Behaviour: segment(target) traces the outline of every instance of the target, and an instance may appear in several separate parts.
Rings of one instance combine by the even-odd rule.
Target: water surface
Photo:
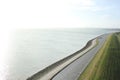
[[[14,32],[14,36],[12,40],[11,51],[5,54],[4,57],[3,61],[0,62],[0,80],[24,80],[35,73],[43,69],[53,63],[75,52],[81,49],[86,44],[88,40],[92,39],[100,35],[106,33],[113,32],[116,30],[100,29],[27,29],[25,30],[17,30]],[[2,54],[1,52],[0,54]]]

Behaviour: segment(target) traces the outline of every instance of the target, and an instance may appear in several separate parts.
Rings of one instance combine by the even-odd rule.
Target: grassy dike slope
[[[84,71],[80,76],[78,80],[120,80],[120,33],[114,33],[110,35],[107,39],[103,46],[98,52],[90,63]]]

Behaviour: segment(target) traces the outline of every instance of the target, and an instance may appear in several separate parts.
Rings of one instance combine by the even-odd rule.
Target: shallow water
[[[116,30],[98,29],[27,29],[25,30],[16,30],[16,32],[14,32],[14,36],[12,40],[11,47],[12,48],[10,52],[3,55],[3,58],[1,62],[0,63],[0,80],[24,80],[35,73],[43,69],[53,63],[81,49],[86,44],[88,40],[92,39],[100,35],[106,33],[113,32]],[[2,54],[1,52],[0,55]]]

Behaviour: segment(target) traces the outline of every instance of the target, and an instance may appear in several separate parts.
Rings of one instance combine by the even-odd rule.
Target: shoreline
[[[27,78],[27,80],[39,80],[37,79],[42,80],[50,80],[51,79],[56,75],[62,70],[77,59],[84,55],[84,54],[93,48],[97,45],[97,38],[95,38],[93,39],[88,41],[86,45],[81,49],[74,53],[62,59],[57,62],[54,63],[42,70],[38,72],[31,76],[32,77]]]

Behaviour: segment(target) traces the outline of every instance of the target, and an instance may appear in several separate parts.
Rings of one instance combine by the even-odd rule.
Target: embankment
[[[53,64],[38,72],[32,76],[27,79],[28,80],[49,80],[53,77],[63,69],[71,63],[83,55],[88,51],[93,48],[96,44],[96,39],[93,39],[89,41],[88,42],[85,47],[78,51],[67,57],[66,57],[63,59]]]
[[[107,39],[103,46],[97,53],[94,57],[93,59],[88,66],[80,76],[78,80],[120,80],[120,33],[114,33],[110,35]]]

